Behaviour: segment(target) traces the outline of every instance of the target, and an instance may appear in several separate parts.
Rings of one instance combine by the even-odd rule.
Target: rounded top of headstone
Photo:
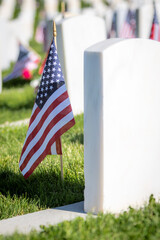
[[[98,22],[96,21],[101,22],[103,22],[105,24],[104,18],[103,20],[101,17],[100,17],[93,15],[82,14],[80,15],[70,15],[70,16],[63,19],[60,19],[62,20],[56,22],[57,25],[62,24],[71,24],[71,23],[76,25],[79,24],[84,24],[82,23],[87,22],[85,23],[93,21]]]
[[[97,43],[91,46],[84,51],[87,52],[103,52],[109,48],[115,46],[117,46],[117,44],[121,44],[121,43],[129,45],[128,44],[129,42],[129,44],[133,43],[150,44],[154,45],[155,43],[158,46],[160,46],[160,43],[157,41],[156,41],[149,39],[141,39],[135,38],[129,39],[115,38],[111,38],[113,39],[108,39]]]

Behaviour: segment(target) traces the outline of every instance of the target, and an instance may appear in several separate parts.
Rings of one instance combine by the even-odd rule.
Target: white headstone
[[[142,38],[149,38],[151,30],[152,23],[153,19],[154,9],[153,10],[153,5],[151,2],[150,4],[146,4],[141,6],[139,10],[139,37]],[[156,3],[156,9],[159,21],[160,21],[160,3]]]
[[[78,114],[84,112],[84,106],[83,108],[84,103],[83,82],[83,58],[84,50],[91,45],[95,43],[105,39],[106,38],[105,21],[97,17],[84,15],[82,16],[78,16],[63,20],[59,23],[57,23],[57,39],[58,53],[62,67],[71,102],[72,107],[74,114]]]
[[[1,5],[0,8],[0,19],[3,19],[8,20],[12,18],[15,6],[16,1],[14,0],[3,0]]]
[[[0,63],[0,94],[2,91],[2,76],[1,65],[1,61]]]
[[[54,17],[52,16],[55,16],[57,14],[58,10],[58,1],[56,0],[45,0],[44,3],[45,10],[47,19],[50,19]]]
[[[122,2],[118,4],[116,8],[117,14],[117,30],[118,36],[119,36],[125,22],[128,10],[128,6],[127,2]]]
[[[113,16],[114,12],[111,8],[107,8],[106,11],[105,15],[104,19],[105,17],[106,29],[106,33],[108,33],[111,29]]]
[[[0,43],[0,52],[1,64],[1,68],[2,70],[7,69],[10,65],[11,61],[15,61],[18,55],[18,43],[17,39],[12,30],[11,25],[9,21],[1,20],[0,23],[0,30],[1,34]]]
[[[148,200],[150,195],[154,194],[155,198],[159,200],[160,192],[160,176],[159,172],[160,166],[160,66],[160,45],[157,41],[142,39],[111,39],[97,44],[87,49],[84,55],[84,93],[85,97],[84,106],[84,148],[85,202],[84,200],[85,211],[96,213],[100,211],[104,212],[108,211],[117,213],[127,209],[129,206],[136,207],[142,206],[144,202]]]
[[[22,8],[19,17],[14,20],[10,21],[9,20],[1,19],[0,24],[1,39],[0,40],[0,58],[4,60],[1,62],[1,66],[2,70],[7,68],[9,67],[11,62],[16,60],[18,55],[19,49],[19,41],[23,44],[27,45],[29,44],[29,40],[33,37],[34,22],[36,5],[35,0],[23,0]]]
[[[67,4],[67,11],[71,12],[72,13],[79,13],[80,9],[80,1],[78,0],[66,0]]]

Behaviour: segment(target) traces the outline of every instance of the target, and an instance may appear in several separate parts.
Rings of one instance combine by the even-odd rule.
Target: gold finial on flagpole
[[[53,35],[56,48],[57,48],[57,41],[56,40],[57,34],[55,21],[53,21]]]
[[[55,45],[56,49],[57,47],[57,41],[56,40],[57,34],[55,21],[53,21],[53,34]],[[63,162],[62,155],[60,155],[61,170],[61,180],[63,181],[64,180],[63,167]],[[61,139],[60,140],[61,142]]]

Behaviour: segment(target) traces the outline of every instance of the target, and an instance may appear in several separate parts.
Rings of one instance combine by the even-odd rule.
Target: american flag
[[[7,82],[9,81],[17,78],[23,76],[23,71],[25,70],[32,71],[32,70],[37,68],[38,66],[39,60],[40,62],[40,57],[35,53],[31,51],[30,51],[20,43],[19,46],[19,53],[18,58],[15,64],[13,71],[3,79],[3,82]]]
[[[136,15],[135,11],[132,11],[129,9],[127,14],[126,19],[123,25],[119,35],[121,39],[122,38],[135,38],[136,36]]]
[[[35,40],[39,43],[44,43],[44,30],[45,24],[42,20],[37,27],[35,35]]]
[[[75,123],[74,117],[66,88],[62,71],[54,41],[54,39],[52,42],[42,76],[35,103],[33,108],[28,130],[22,151],[20,159],[19,164],[20,169],[24,177],[27,178],[31,175],[34,170],[45,157],[50,154],[61,154],[60,136],[72,127]]]
[[[155,40],[160,41],[160,28],[157,14],[156,9],[155,2],[153,3],[154,5],[154,14],[152,24],[150,35],[150,37],[148,38]]]

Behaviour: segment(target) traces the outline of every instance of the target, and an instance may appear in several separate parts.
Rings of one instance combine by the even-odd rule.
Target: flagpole
[[[57,34],[55,21],[53,21],[53,35],[56,48],[57,48],[57,42],[56,38]],[[62,155],[60,155],[61,171],[61,180],[63,181],[64,180],[63,167],[63,162]]]
[[[65,16],[65,1],[63,0],[61,3],[61,9],[62,17],[64,20]]]

